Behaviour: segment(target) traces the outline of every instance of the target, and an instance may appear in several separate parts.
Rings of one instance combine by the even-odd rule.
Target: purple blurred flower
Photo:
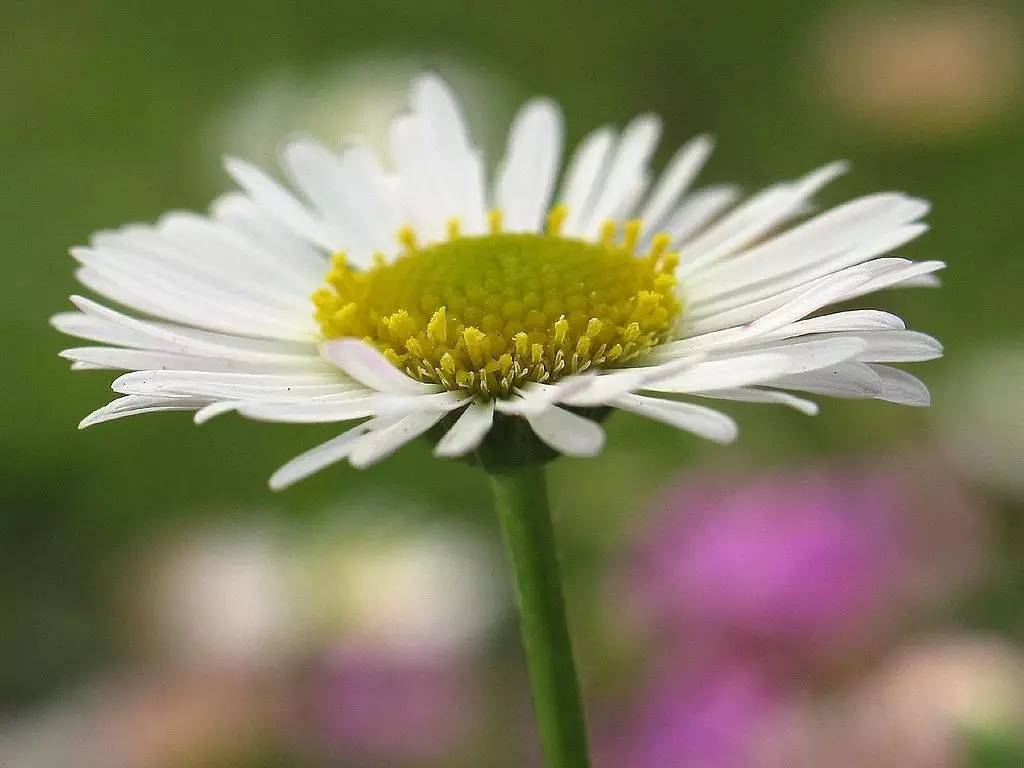
[[[385,761],[417,764],[441,759],[455,751],[473,729],[473,713],[479,709],[473,704],[474,692],[465,660],[460,657],[429,652],[401,651],[391,648],[352,645],[334,651],[320,674],[315,702],[315,716],[324,740],[331,751],[375,765]]]
[[[632,582],[641,611],[661,630],[684,629],[687,637],[718,642],[766,644],[804,650],[833,643],[865,629],[879,614],[899,577],[901,555],[899,518],[906,497],[896,477],[882,472],[760,477],[740,484],[726,479],[680,487],[668,498],[664,513],[646,537]]]
[[[638,710],[628,717],[623,726],[611,730],[603,743],[599,740],[597,765],[604,768],[746,768],[749,764],[749,754],[760,733],[771,723],[786,701],[785,693],[770,678],[753,667],[733,664],[698,673],[670,675],[645,692]]]

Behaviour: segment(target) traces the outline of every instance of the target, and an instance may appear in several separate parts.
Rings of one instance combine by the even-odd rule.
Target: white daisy
[[[285,144],[282,163],[294,192],[246,162],[229,158],[225,167],[242,189],[216,200],[209,215],[172,212],[156,223],[96,233],[87,247],[72,248],[81,282],[101,296],[145,315],[144,320],[78,296],[71,298],[79,311],[55,316],[57,329],[101,344],[64,350],[76,369],[125,369],[112,388],[122,396],[88,416],[81,426],[152,411],[194,410],[197,423],[231,410],[255,419],[284,422],[359,422],[344,433],[286,464],[270,480],[279,489],[342,459],[364,468],[435,427],[444,429],[434,453],[449,458],[476,451],[491,430],[526,423],[551,450],[581,457],[598,453],[605,437],[590,408],[621,408],[724,443],[737,435],[730,417],[681,397],[776,403],[814,414],[817,405],[794,392],[927,405],[930,396],[919,379],[888,364],[939,357],[942,346],[885,311],[867,309],[822,313],[828,306],[891,286],[932,285],[942,262],[914,262],[886,255],[926,231],[927,202],[898,193],[877,193],[810,216],[813,195],[845,169],[840,162],[742,199],[733,186],[691,187],[713,144],[702,136],[682,147],[655,181],[649,166],[661,129],[655,116],[639,116],[620,132],[604,126],[583,139],[562,174],[562,121],[557,105],[543,98],[526,103],[513,121],[504,158],[490,184],[456,100],[442,79],[427,73],[412,83],[410,109],[391,123],[389,165],[358,145],[332,150],[302,136]]]

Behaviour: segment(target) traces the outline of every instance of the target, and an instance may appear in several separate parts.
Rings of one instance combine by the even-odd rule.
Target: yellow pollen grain
[[[550,236],[559,236],[565,221],[568,215],[568,207],[564,204],[558,204],[549,213],[546,220],[546,233]]]
[[[676,291],[675,267],[678,262],[667,235],[654,235],[646,252],[636,252],[642,231],[641,221],[605,222],[595,243],[561,235],[568,209],[560,204],[548,212],[544,234],[504,232],[501,210],[488,213],[488,235],[466,235],[457,218],[447,222],[447,240],[421,245],[412,227],[405,227],[396,234],[403,250],[390,262],[377,258],[369,269],[357,270],[343,253],[333,254],[324,285],[312,294],[313,313],[325,338],[356,337],[376,345],[389,361],[414,378],[486,399],[508,396],[528,382],[549,382],[590,369],[623,365],[669,339],[682,310]]]

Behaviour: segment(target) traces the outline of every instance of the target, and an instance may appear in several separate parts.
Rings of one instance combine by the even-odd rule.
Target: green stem
[[[543,468],[534,464],[489,472],[499,518],[514,571],[522,640],[526,655],[535,712],[547,768],[589,768],[584,715],[568,627]]]

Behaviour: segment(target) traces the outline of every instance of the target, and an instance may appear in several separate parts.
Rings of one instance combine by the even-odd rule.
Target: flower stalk
[[[489,471],[496,507],[514,573],[521,634],[527,662],[535,714],[547,768],[589,768],[585,720],[568,625],[543,467],[537,462]]]

